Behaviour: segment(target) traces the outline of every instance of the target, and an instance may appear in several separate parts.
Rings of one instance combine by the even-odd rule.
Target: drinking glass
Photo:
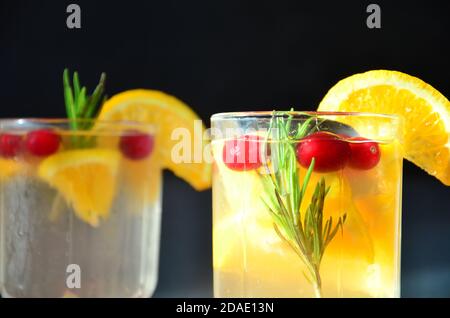
[[[292,112],[244,112],[216,114],[212,116],[212,150],[214,158],[213,181],[213,244],[214,296],[219,297],[400,297],[400,259],[402,160],[401,119],[395,116],[365,113]]]
[[[0,216],[1,234],[0,241],[1,293],[3,297],[148,297],[152,295],[157,281],[161,209],[161,172],[156,149],[152,149],[155,131],[152,126],[129,122],[106,122],[91,120],[39,119],[0,119],[0,135],[3,140],[0,162],[2,167],[0,183]]]

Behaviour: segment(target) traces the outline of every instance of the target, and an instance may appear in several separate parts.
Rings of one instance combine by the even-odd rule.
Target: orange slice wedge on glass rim
[[[318,111],[335,111],[366,112],[390,114],[396,114],[403,117],[404,127],[403,143],[404,157],[437,178],[446,185],[450,185],[450,104],[448,99],[433,87],[417,78],[397,71],[381,70],[374,70],[348,77],[340,81],[328,91],[318,107]]]

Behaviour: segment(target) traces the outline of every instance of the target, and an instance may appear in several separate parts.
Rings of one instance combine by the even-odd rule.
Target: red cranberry
[[[349,166],[355,169],[363,170],[367,170],[371,169],[377,165],[380,160],[381,155],[380,150],[378,143],[362,137],[354,137],[349,139],[349,141],[357,141],[355,142],[350,142],[351,156],[350,154]]]
[[[9,158],[16,156],[21,148],[22,144],[22,137],[18,135],[8,134],[4,134],[0,136],[0,155],[4,157]]]
[[[263,139],[262,137],[254,135],[243,135],[243,136],[233,139],[225,141],[222,154],[223,160],[226,166],[232,170],[239,171],[244,171],[256,169],[262,165],[263,161],[261,157],[260,149]]]
[[[325,132],[317,132],[306,137],[299,142],[296,150],[298,162],[305,168],[309,167],[313,158],[315,159],[314,171],[319,172],[331,172],[340,170],[347,164],[350,154],[350,148],[347,142],[341,139],[336,135]]]
[[[38,129],[40,130],[35,130],[28,133],[25,140],[26,149],[33,155],[41,157],[48,156],[54,153],[58,150],[60,143],[60,137],[54,132],[50,130],[46,129]]]
[[[132,131],[121,137],[120,144],[119,146],[123,154],[128,158],[134,160],[138,160],[143,159],[147,157],[152,153],[154,146],[154,137],[148,134],[136,131]]]

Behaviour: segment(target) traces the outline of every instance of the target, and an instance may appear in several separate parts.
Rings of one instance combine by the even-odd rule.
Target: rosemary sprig
[[[105,89],[106,74],[102,73],[98,84],[92,94],[89,97],[86,92],[87,90],[85,86],[81,87],[78,73],[74,71],[73,78],[73,89],[70,81],[69,70],[66,68],[63,73],[64,98],[65,98],[66,109],[68,118],[72,120],[81,119],[94,119],[105,100],[106,96],[103,96]]]
[[[323,213],[326,196],[331,188],[326,186],[323,176],[316,184],[311,200],[302,213],[302,205],[314,166],[314,158],[311,163],[302,182],[300,182],[296,154],[296,143],[311,130],[310,125],[312,121],[316,120],[316,126],[312,129],[317,128],[317,118],[309,116],[303,123],[299,123],[296,130],[292,129],[293,117],[290,112],[278,112],[274,111],[270,123],[264,148],[270,144],[271,156],[271,162],[264,162],[265,173],[260,173],[264,188],[263,200],[274,222],[274,229],[279,237],[288,244],[299,257],[307,269],[305,276],[313,285],[317,297],[322,297],[321,285],[320,266],[326,248],[344,224],[346,218],[345,214],[334,223],[331,216],[325,220]]]
[[[90,129],[93,123],[90,121],[83,122],[77,120],[84,119],[96,119],[98,112],[106,99],[104,95],[105,88],[106,74],[102,73],[98,84],[90,96],[87,95],[87,90],[85,86],[81,86],[78,73],[75,71],[73,74],[73,79],[71,84],[68,68],[65,68],[63,74],[64,100],[65,100],[66,112],[72,129]],[[93,143],[92,138],[87,140],[83,138],[73,138],[73,145],[80,146]]]

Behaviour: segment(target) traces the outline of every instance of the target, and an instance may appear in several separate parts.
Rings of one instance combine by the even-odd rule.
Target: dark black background
[[[290,107],[313,110],[329,88],[338,80],[352,74],[371,69],[396,69],[419,77],[450,97],[448,82],[449,62],[450,1],[371,1],[382,6],[382,29],[367,29],[366,22],[368,1],[233,1],[134,1],[12,1],[0,0],[0,117],[47,117],[64,116],[61,77],[63,68],[67,66],[80,72],[82,81],[90,87],[96,84],[100,71],[108,72],[107,91],[109,95],[128,89],[141,87],[163,90],[180,98],[193,107],[205,121],[215,112],[230,111],[283,109]],[[402,253],[402,296],[450,296],[450,189],[411,164],[405,163],[404,181]],[[212,296],[211,241],[211,191],[198,193],[169,173],[165,173],[160,273],[159,284],[155,296],[164,297]],[[70,2],[81,5],[82,27],[79,31],[66,28],[66,7]]]

